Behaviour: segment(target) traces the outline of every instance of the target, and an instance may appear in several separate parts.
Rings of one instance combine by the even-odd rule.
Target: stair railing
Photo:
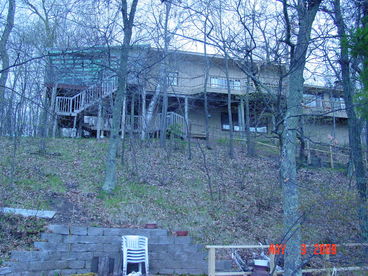
[[[178,129],[181,133],[179,134],[184,135],[186,132],[186,125],[185,118],[181,115],[175,112],[168,112],[168,115],[167,124],[169,128],[171,126],[178,127]]]
[[[70,113],[68,114],[77,113],[94,104],[97,100],[106,96],[110,94],[117,89],[117,77],[115,76],[104,80],[100,83],[95,84],[87,88],[81,92],[77,94],[72,97],[56,97],[56,108],[57,108],[56,112],[63,113]]]

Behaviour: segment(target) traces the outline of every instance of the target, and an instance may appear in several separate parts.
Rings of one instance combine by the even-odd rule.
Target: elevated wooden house
[[[209,63],[209,73],[206,87],[208,102],[208,118],[210,134],[213,138],[227,137],[230,126],[228,118],[228,87],[231,91],[233,130],[236,135],[241,135],[245,127],[245,99],[249,99],[250,125],[251,131],[270,133],[276,124],[275,109],[279,101],[283,102],[288,80],[281,82],[279,76],[283,68],[270,64],[260,64],[253,65],[261,82],[255,85],[244,73],[238,61],[228,60],[228,79],[226,75],[226,61],[222,56],[208,55],[208,62],[202,53],[171,51],[166,58],[167,69],[168,101],[167,128],[175,131],[177,135],[185,137],[190,131],[191,137],[202,138],[205,134],[204,94],[205,84],[205,67]],[[50,59],[46,85],[54,117],[54,125],[66,135],[75,136],[82,135],[95,136],[108,135],[111,124],[112,105],[117,87],[117,81],[119,61],[119,47],[94,47],[88,48],[63,50],[57,49],[50,51]],[[156,134],[159,130],[161,115],[160,99],[154,110],[152,120],[146,121],[148,109],[160,82],[162,54],[159,50],[144,46],[132,47],[129,58],[128,92],[124,101],[121,129],[121,134],[130,133],[141,133],[145,128],[147,133]],[[347,142],[346,116],[341,91],[315,86],[305,86],[305,94],[303,107],[305,112],[305,133],[319,141],[330,142],[332,133],[338,135],[337,139],[342,143]]]

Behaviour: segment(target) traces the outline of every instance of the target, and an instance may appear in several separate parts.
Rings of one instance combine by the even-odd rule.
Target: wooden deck
[[[177,136],[184,137],[186,136],[186,125],[185,118],[181,115],[177,113],[173,112],[167,112],[167,130],[171,133]],[[141,133],[143,129],[143,119],[141,115],[136,115],[132,116],[128,114],[125,119],[125,132],[128,133],[132,132],[135,133]],[[147,126],[145,131],[148,133],[160,132],[160,128],[162,115],[160,114],[155,115]],[[97,116],[84,116],[84,127],[91,130],[97,130],[98,118]],[[102,124],[100,128],[104,131],[110,131],[112,124],[112,116],[110,115],[107,119],[103,120]]]
[[[100,83],[91,86],[79,93],[71,97],[56,97],[56,111],[57,115],[66,116],[75,116],[82,111],[87,109],[89,107],[98,103],[98,101],[110,95],[117,90],[117,77],[109,77]]]
[[[58,116],[74,116],[75,118],[84,110],[97,105],[99,101],[111,95],[117,90],[117,77],[108,77],[100,83],[91,86],[71,97],[56,97],[55,111]],[[132,116],[128,114],[125,119],[125,124],[120,126],[126,133],[133,132],[135,133],[142,132],[144,124],[147,133],[151,133],[160,131],[161,120],[162,114],[157,114],[152,118],[151,122],[145,123],[141,115],[136,115]],[[187,130],[187,123],[182,115],[172,112],[167,112],[167,130],[175,135],[182,137],[186,136]],[[89,130],[98,130],[98,116],[83,116],[83,128]],[[110,131],[112,124],[112,116],[108,114],[101,124],[100,129],[104,131]]]

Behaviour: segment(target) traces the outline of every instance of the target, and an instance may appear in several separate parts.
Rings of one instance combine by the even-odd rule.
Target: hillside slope
[[[173,230],[189,230],[192,236],[205,243],[255,243],[259,241],[266,243],[277,243],[281,236],[282,228],[282,214],[281,191],[278,181],[278,163],[276,154],[266,149],[259,149],[258,157],[250,158],[246,156],[241,144],[236,144],[236,158],[232,160],[228,158],[226,145],[222,142],[216,144],[212,150],[207,150],[202,143],[194,142],[192,148],[193,159],[188,161],[184,141],[170,141],[169,150],[165,151],[159,148],[155,141],[144,143],[136,142],[126,143],[124,167],[119,163],[118,186],[112,195],[103,194],[100,190],[104,177],[105,154],[107,147],[107,140],[98,141],[93,139],[53,139],[48,142],[48,155],[37,154],[38,140],[31,138],[21,138],[14,160],[12,156],[13,144],[9,139],[0,140],[0,180],[3,184],[1,188],[0,200],[1,206],[37,209],[52,209],[58,212],[52,223],[66,223],[97,226],[122,226],[137,227],[153,221],[163,227]],[[303,168],[298,171],[302,196],[303,222],[303,240],[307,243],[323,242],[334,243],[358,240],[357,231],[354,184],[344,174],[341,170]]]

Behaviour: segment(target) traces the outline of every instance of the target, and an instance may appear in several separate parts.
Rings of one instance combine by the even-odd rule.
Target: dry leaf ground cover
[[[277,152],[268,147],[258,148],[258,156],[251,158],[246,156],[243,144],[237,143],[235,147],[236,159],[228,159],[226,140],[214,142],[212,150],[207,150],[202,142],[192,141],[192,159],[188,160],[186,143],[180,140],[169,141],[167,150],[160,149],[156,140],[143,143],[135,140],[126,142],[124,153],[124,166],[119,162],[117,181],[118,185],[113,194],[106,194],[100,191],[104,178],[105,153],[108,145],[107,140],[83,139],[53,139],[48,141],[48,155],[37,154],[39,141],[33,138],[21,138],[15,156],[13,152],[13,141],[3,138],[0,142],[0,179],[1,183],[0,206],[36,209],[50,209],[58,212],[54,219],[45,223],[69,223],[82,225],[138,227],[147,223],[156,222],[159,226],[173,230],[188,230],[195,239],[206,244],[279,243],[282,232],[282,209],[281,190],[278,180],[278,163]],[[298,172],[300,184],[303,218],[303,242],[308,243],[339,243],[359,240],[355,208],[356,196],[354,183],[345,174],[344,170],[300,168]],[[3,254],[11,248],[10,239],[7,246],[0,245]],[[0,223],[6,223],[7,218]]]

